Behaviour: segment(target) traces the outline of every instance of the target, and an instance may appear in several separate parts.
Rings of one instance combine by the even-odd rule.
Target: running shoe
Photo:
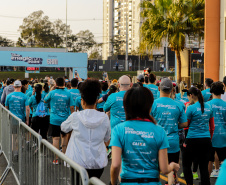
[[[197,172],[193,172],[193,179],[195,180],[199,179],[198,173]]]
[[[58,159],[54,160],[53,159],[53,164],[56,165],[60,164],[58,163]]]
[[[184,178],[184,174],[183,171],[180,175],[181,178]]]
[[[112,150],[109,148],[107,152],[107,156],[109,156],[110,155]]]
[[[219,172],[219,170],[216,170],[214,169],[211,174],[210,177],[213,178],[218,178]]]

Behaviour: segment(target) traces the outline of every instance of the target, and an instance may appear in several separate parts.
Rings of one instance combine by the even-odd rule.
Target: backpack
[[[45,109],[45,105],[43,100],[41,100],[38,105],[36,111],[36,115],[39,117],[44,117],[48,114],[47,113]]]

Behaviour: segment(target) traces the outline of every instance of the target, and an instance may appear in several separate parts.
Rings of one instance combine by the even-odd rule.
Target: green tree
[[[16,41],[16,46],[19,47],[25,47],[26,45],[20,37],[19,36],[17,43]]]
[[[28,17],[24,18],[22,25],[19,28],[19,29],[21,33],[21,38],[23,42],[32,47],[54,47],[54,42],[53,44],[54,36],[52,25],[52,22],[50,21],[48,16],[44,16],[44,12],[40,10],[41,11],[38,11],[31,13]]]
[[[114,55],[121,55],[125,54],[125,50],[123,48],[125,47],[123,47],[126,42],[127,41],[114,37],[116,38],[113,38],[109,41],[111,42],[114,49],[113,54]]]
[[[33,47],[40,47],[61,48],[66,47],[66,31],[67,33],[69,50],[71,50],[70,46],[74,45],[70,42],[74,42],[76,37],[73,35],[69,25],[68,24],[66,28],[66,24],[62,22],[63,21],[59,19],[53,22],[50,21],[48,16],[44,16],[44,12],[42,10],[31,13],[28,17],[24,18],[22,25],[19,27],[20,33],[21,31],[21,36],[18,40],[17,44],[18,46],[22,46],[27,45]]]
[[[93,46],[89,55],[89,59],[102,59],[102,54],[101,56],[102,50],[102,44],[98,43]]]
[[[180,52],[184,50],[186,37],[191,35],[200,37],[203,35],[204,27],[204,0],[157,0],[153,3],[149,0],[144,0],[141,4],[142,11],[141,16],[144,20],[141,29],[141,45],[140,47],[142,51],[150,51],[154,48],[162,46],[163,41],[168,39],[169,46],[175,51],[177,59],[177,82],[181,82],[181,59]]]
[[[10,40],[4,37],[0,36],[0,46],[3,47],[13,47],[14,45],[14,43]]]
[[[95,40],[94,41],[94,37],[93,33],[88,30],[84,30],[86,31],[80,31],[80,32],[76,34],[77,40],[73,45],[73,51],[76,52],[87,52],[96,44],[97,44]]]

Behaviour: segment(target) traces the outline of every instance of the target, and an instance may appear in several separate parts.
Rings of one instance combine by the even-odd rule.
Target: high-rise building
[[[114,53],[125,53],[126,49],[126,40],[128,39],[128,54],[132,54],[133,51],[137,51],[140,41],[140,28],[142,23],[140,15],[141,10],[140,5],[141,0],[103,0],[104,5],[103,16],[104,19],[103,24],[103,45],[102,56],[104,60],[109,56],[110,56]],[[126,37],[128,33],[128,38]]]

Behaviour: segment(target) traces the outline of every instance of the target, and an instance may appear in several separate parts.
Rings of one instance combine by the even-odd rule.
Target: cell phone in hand
[[[77,70],[75,70],[75,76],[77,76],[78,72],[77,74]]]

